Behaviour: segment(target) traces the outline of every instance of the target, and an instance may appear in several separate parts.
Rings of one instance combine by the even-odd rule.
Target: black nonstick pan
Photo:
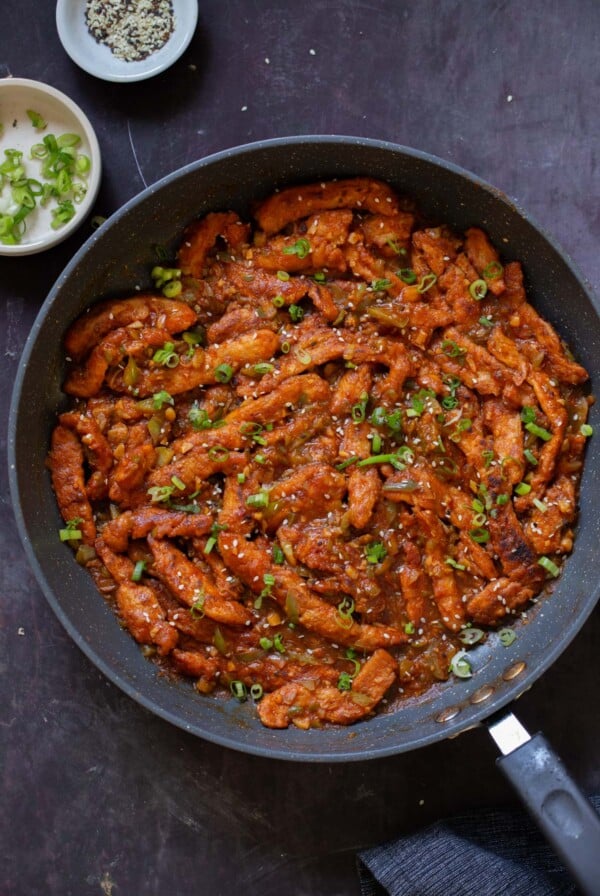
[[[50,433],[57,410],[65,406],[61,341],[67,325],[96,299],[151,286],[149,272],[155,258],[153,246],[174,246],[189,220],[208,211],[232,209],[248,216],[251,203],[281,186],[327,178],[366,175],[388,180],[400,193],[412,197],[427,217],[461,231],[475,224],[485,229],[506,260],[517,259],[523,263],[529,295],[540,312],[550,320],[591,374],[593,390],[600,381],[600,320],[593,296],[558,247],[509,199],[469,173],[427,155],[392,144],[355,138],[314,136],[271,140],[221,152],[180,170],[144,191],[109,219],[79,251],[57,281],[41,309],[23,353],[14,390],[9,427],[10,482],[15,513],[29,559],[47,599],[72,638],[107,677],[149,710],[187,731],[230,748],[273,758],[315,762],[363,760],[408,751],[459,733],[487,720],[506,757],[500,761],[566,862],[575,871],[584,892],[600,894],[600,824],[588,801],[582,798],[541,736],[530,739],[505,708],[537,679],[568,646],[594,608],[600,593],[598,577],[600,454],[592,437],[586,457],[576,545],[550,595],[534,604],[525,621],[516,622],[517,639],[508,649],[492,637],[470,653],[475,674],[466,681],[450,680],[404,708],[348,728],[272,731],[261,726],[251,705],[200,697],[187,681],[170,681],[144,656],[57,535],[61,523],[45,465]],[[591,423],[599,428],[597,408],[592,408]]]

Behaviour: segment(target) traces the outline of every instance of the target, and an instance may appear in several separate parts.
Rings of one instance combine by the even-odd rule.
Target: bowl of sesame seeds
[[[196,0],[58,0],[56,10],[56,24],[59,37],[67,54],[81,68],[95,77],[112,82],[130,82],[147,79],[164,71],[178,59],[189,45],[197,25],[198,9]]]

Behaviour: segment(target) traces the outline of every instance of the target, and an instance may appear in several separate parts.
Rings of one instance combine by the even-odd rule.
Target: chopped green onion
[[[472,668],[467,656],[466,651],[460,650],[451,658],[449,669],[456,677],[463,678],[468,678],[472,676]]]
[[[482,276],[487,280],[495,280],[502,277],[504,269],[502,265],[497,261],[492,261],[486,266],[482,272]]]
[[[213,637],[213,644],[218,651],[221,655],[226,655],[228,650],[227,643],[220,629],[218,626],[215,630]]]
[[[389,453],[385,454],[373,455],[367,458],[358,461],[356,466],[361,467],[384,463],[389,463],[397,470],[405,470],[405,465],[400,458],[399,453]]]
[[[150,496],[153,503],[162,503],[168,501],[174,492],[174,486],[164,485],[166,486],[153,486],[148,488],[147,492]]]
[[[266,375],[275,369],[273,363],[263,362],[254,365],[253,372],[260,376]]]
[[[300,306],[295,304],[291,304],[288,309],[288,312],[292,321],[296,323],[300,322],[304,317],[304,309]]]
[[[366,416],[366,410],[369,399],[367,392],[362,392],[359,402],[352,407],[351,412],[352,420],[356,423],[364,421]]]
[[[580,430],[581,435],[587,438],[592,436],[594,431],[592,426],[586,423],[581,425]]]
[[[250,435],[253,437],[262,432],[264,428],[262,424],[256,421],[243,421],[239,428],[240,435]]]
[[[437,281],[437,277],[434,273],[430,273],[423,276],[420,281],[417,287],[417,291],[422,294],[429,290]]]
[[[61,542],[70,541],[76,541],[82,539],[83,535],[82,531],[78,527],[83,522],[83,518],[76,517],[66,522],[66,527],[59,530],[59,537]]]
[[[250,695],[253,700],[257,702],[262,698],[263,694],[263,686],[259,683],[253,683],[250,688]]]
[[[247,690],[246,686],[243,682],[238,680],[230,681],[230,690],[233,696],[240,702],[246,701],[247,697]]]
[[[192,426],[196,430],[203,430],[210,429],[217,425],[216,423],[211,420],[206,410],[198,406],[197,402],[194,402],[188,413],[188,419]]]
[[[343,627],[351,627],[353,623],[352,615],[355,609],[355,605],[354,600],[347,596],[346,595],[337,606],[338,616],[347,624]]]
[[[275,307],[280,308],[284,306],[285,304],[285,299],[283,295],[279,294],[272,299],[272,303]]]
[[[415,272],[410,268],[406,268],[398,271],[398,275],[403,282],[407,284],[413,284],[417,282],[417,276]]]
[[[47,121],[43,118],[41,114],[31,109],[27,109],[26,112],[34,128],[41,130],[45,129],[47,126]]]
[[[146,561],[142,560],[136,562],[133,570],[131,576],[131,580],[134,582],[139,582],[146,568]]]
[[[371,286],[374,291],[385,291],[391,287],[392,283],[389,279],[377,279],[372,281]]]
[[[524,449],[524,456],[527,461],[534,466],[538,466],[538,461],[533,453],[530,449]]]
[[[373,543],[366,545],[364,549],[365,555],[368,563],[375,564],[382,562],[387,555],[387,550],[382,542],[373,542]]]
[[[286,649],[283,642],[283,637],[281,633],[277,633],[273,640],[273,645],[276,651],[280,653],[285,653]]]
[[[182,284],[180,280],[172,280],[164,285],[162,291],[166,298],[174,298],[182,292]]]
[[[154,410],[161,410],[164,404],[174,405],[174,400],[170,394],[166,390],[162,390],[152,395],[152,403]]]
[[[498,631],[499,640],[503,646],[507,647],[511,645],[516,639],[516,633],[512,628],[508,627],[504,627]]]
[[[204,607],[206,599],[204,593],[199,593],[197,598],[191,606],[189,611],[194,619],[200,619],[204,617],[205,613]]]
[[[215,368],[214,372],[214,376],[217,381],[224,384],[228,383],[232,378],[234,371],[230,364],[222,363]]]
[[[446,410],[451,410],[458,406],[459,401],[456,395],[450,395],[442,398],[441,403],[442,407]]]
[[[250,507],[260,508],[264,508],[268,506],[269,502],[269,497],[267,493],[263,491],[255,494],[249,495],[246,499],[246,505]]]
[[[354,456],[336,465],[336,469],[339,471],[343,471],[343,470],[359,461],[359,456]]]
[[[493,450],[484,450],[482,453],[482,457],[484,461],[484,465],[486,469],[490,466],[494,459],[495,455]]]
[[[303,365],[307,365],[311,363],[312,359],[311,354],[307,351],[303,349],[297,349],[296,356],[299,362]]]
[[[472,627],[467,627],[462,630],[458,636],[462,643],[470,646],[479,642],[484,636],[484,631],[478,628]]]
[[[444,340],[441,345],[442,352],[451,358],[463,358],[466,354],[466,350],[458,345],[454,340]]]
[[[86,174],[90,172],[91,166],[91,161],[88,156],[83,154],[76,155],[75,166],[76,170],[78,174]]]
[[[353,679],[350,673],[345,672],[341,672],[339,676],[337,686],[340,691],[348,691],[352,689],[352,685]]]
[[[156,363],[169,368],[175,368],[179,363],[179,357],[175,350],[174,343],[168,342],[164,344],[163,348],[157,350],[154,354],[152,360]]]
[[[277,277],[280,281],[285,282],[290,280],[290,274],[287,272],[283,270],[278,270],[276,275]]]
[[[508,494],[502,493],[504,494],[499,494],[496,498],[496,503],[498,506],[502,506],[507,504],[508,503],[510,499]]]
[[[490,316],[481,316],[479,319],[480,326],[481,325],[485,327],[490,328],[494,326],[494,322]]]
[[[459,563],[451,557],[445,557],[445,563],[449,566],[457,570],[462,571],[466,569],[465,565]]]
[[[522,422],[526,424],[528,423],[535,422],[536,418],[536,412],[534,408],[530,406],[523,406],[520,415]]]
[[[472,421],[468,418],[464,418],[458,421],[456,430],[449,437],[453,442],[459,442],[462,433],[471,429],[472,425]]]
[[[291,349],[291,345],[289,341],[285,340],[281,345],[281,351],[284,355],[285,354],[289,353]]]
[[[519,482],[515,487],[515,493],[520,496],[524,496],[528,494],[531,490],[531,485],[525,482]]]
[[[558,577],[560,570],[558,566],[549,558],[546,556],[541,556],[538,560],[538,564],[544,568],[552,577]]]
[[[480,544],[484,544],[488,542],[490,537],[489,531],[483,527],[479,526],[471,530],[469,534],[473,541]]]
[[[407,255],[407,250],[399,245],[397,241],[391,238],[386,239],[386,243],[392,250],[395,254],[402,255]]]
[[[373,411],[369,419],[372,424],[378,426],[382,426],[386,423],[387,413],[386,408],[379,406],[373,409]]]
[[[282,550],[279,545],[275,544],[272,547],[272,558],[274,563],[278,565],[283,564],[285,559],[284,554]]]
[[[469,292],[472,298],[477,301],[481,301],[486,295],[488,291],[488,287],[486,281],[482,279],[478,279],[469,284]]]
[[[230,453],[228,449],[221,445],[216,445],[211,447],[208,451],[208,458],[214,462],[224,462],[228,458]]]
[[[537,509],[542,513],[546,513],[548,510],[548,505],[542,501],[535,497],[532,502]]]
[[[381,452],[382,444],[382,439],[379,433],[375,432],[372,437],[371,448],[373,454],[378,454]]]
[[[540,438],[544,441],[549,441],[552,437],[552,433],[540,426],[532,422],[528,422],[525,426],[528,432]]]
[[[406,414],[408,418],[421,416],[425,408],[425,400],[428,398],[434,398],[436,394],[429,390],[422,389],[418,392],[411,396],[411,408],[407,410]]]
[[[391,431],[395,433],[401,431],[402,427],[402,411],[398,409],[386,415],[386,424]]]
[[[75,214],[75,209],[72,201],[67,199],[60,202],[56,208],[51,211],[51,225],[52,229],[57,229],[72,219]],[[69,190],[65,190],[61,192],[66,192]]]
[[[303,259],[310,253],[311,249],[309,241],[304,238],[299,238],[292,246],[288,246],[283,249],[283,254],[292,255],[296,255],[298,258]]]
[[[415,626],[413,622],[409,622],[404,625],[404,631],[407,635],[411,635],[414,634],[415,630]]]
[[[270,650],[273,646],[273,640],[269,638],[265,637],[261,637],[259,643],[260,647],[264,650]]]

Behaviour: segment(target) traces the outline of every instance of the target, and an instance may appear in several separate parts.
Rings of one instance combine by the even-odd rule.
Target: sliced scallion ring
[[[498,631],[498,636],[500,641],[503,646],[508,647],[515,641],[516,637],[516,633],[512,628],[508,627],[504,627]]]
[[[472,667],[465,650],[460,650],[451,658],[449,669],[456,677],[465,679],[472,677]]]
[[[556,578],[560,573],[560,569],[551,559],[546,556],[541,556],[538,560],[538,564],[548,572],[552,577]]]

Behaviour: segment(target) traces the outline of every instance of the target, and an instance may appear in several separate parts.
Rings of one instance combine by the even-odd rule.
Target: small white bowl
[[[56,23],[59,36],[65,50],[75,63],[90,74],[104,80],[116,82],[131,82],[150,78],[165,70],[181,56],[189,44],[196,28],[198,15],[198,7],[197,0],[172,0],[174,19],[173,33],[162,47],[141,61],[126,61],[115,56],[109,47],[96,41],[88,29],[85,17],[86,0],[58,0],[56,8]]]
[[[6,245],[0,242],[0,255],[22,256],[41,252],[61,242],[76,230],[85,219],[97,196],[101,178],[101,156],[99,144],[91,124],[84,112],[66,95],[45,83],[21,78],[0,78],[0,121],[2,125],[0,136],[0,163],[5,160],[4,150],[15,149],[22,152],[26,174],[29,178],[40,180],[40,162],[30,158],[30,151],[33,144],[41,143],[45,135],[53,134],[57,137],[64,133],[76,133],[82,140],[76,151],[88,156],[91,162],[89,173],[82,180],[87,192],[81,202],[75,204],[76,213],[72,219],[56,230],[51,227],[53,203],[43,207],[38,204],[25,220],[26,229],[20,243],[13,245]],[[38,113],[48,124],[43,130],[35,128],[26,111],[31,110]],[[8,189],[6,185],[0,194],[0,211],[4,211],[4,205],[8,200]]]

